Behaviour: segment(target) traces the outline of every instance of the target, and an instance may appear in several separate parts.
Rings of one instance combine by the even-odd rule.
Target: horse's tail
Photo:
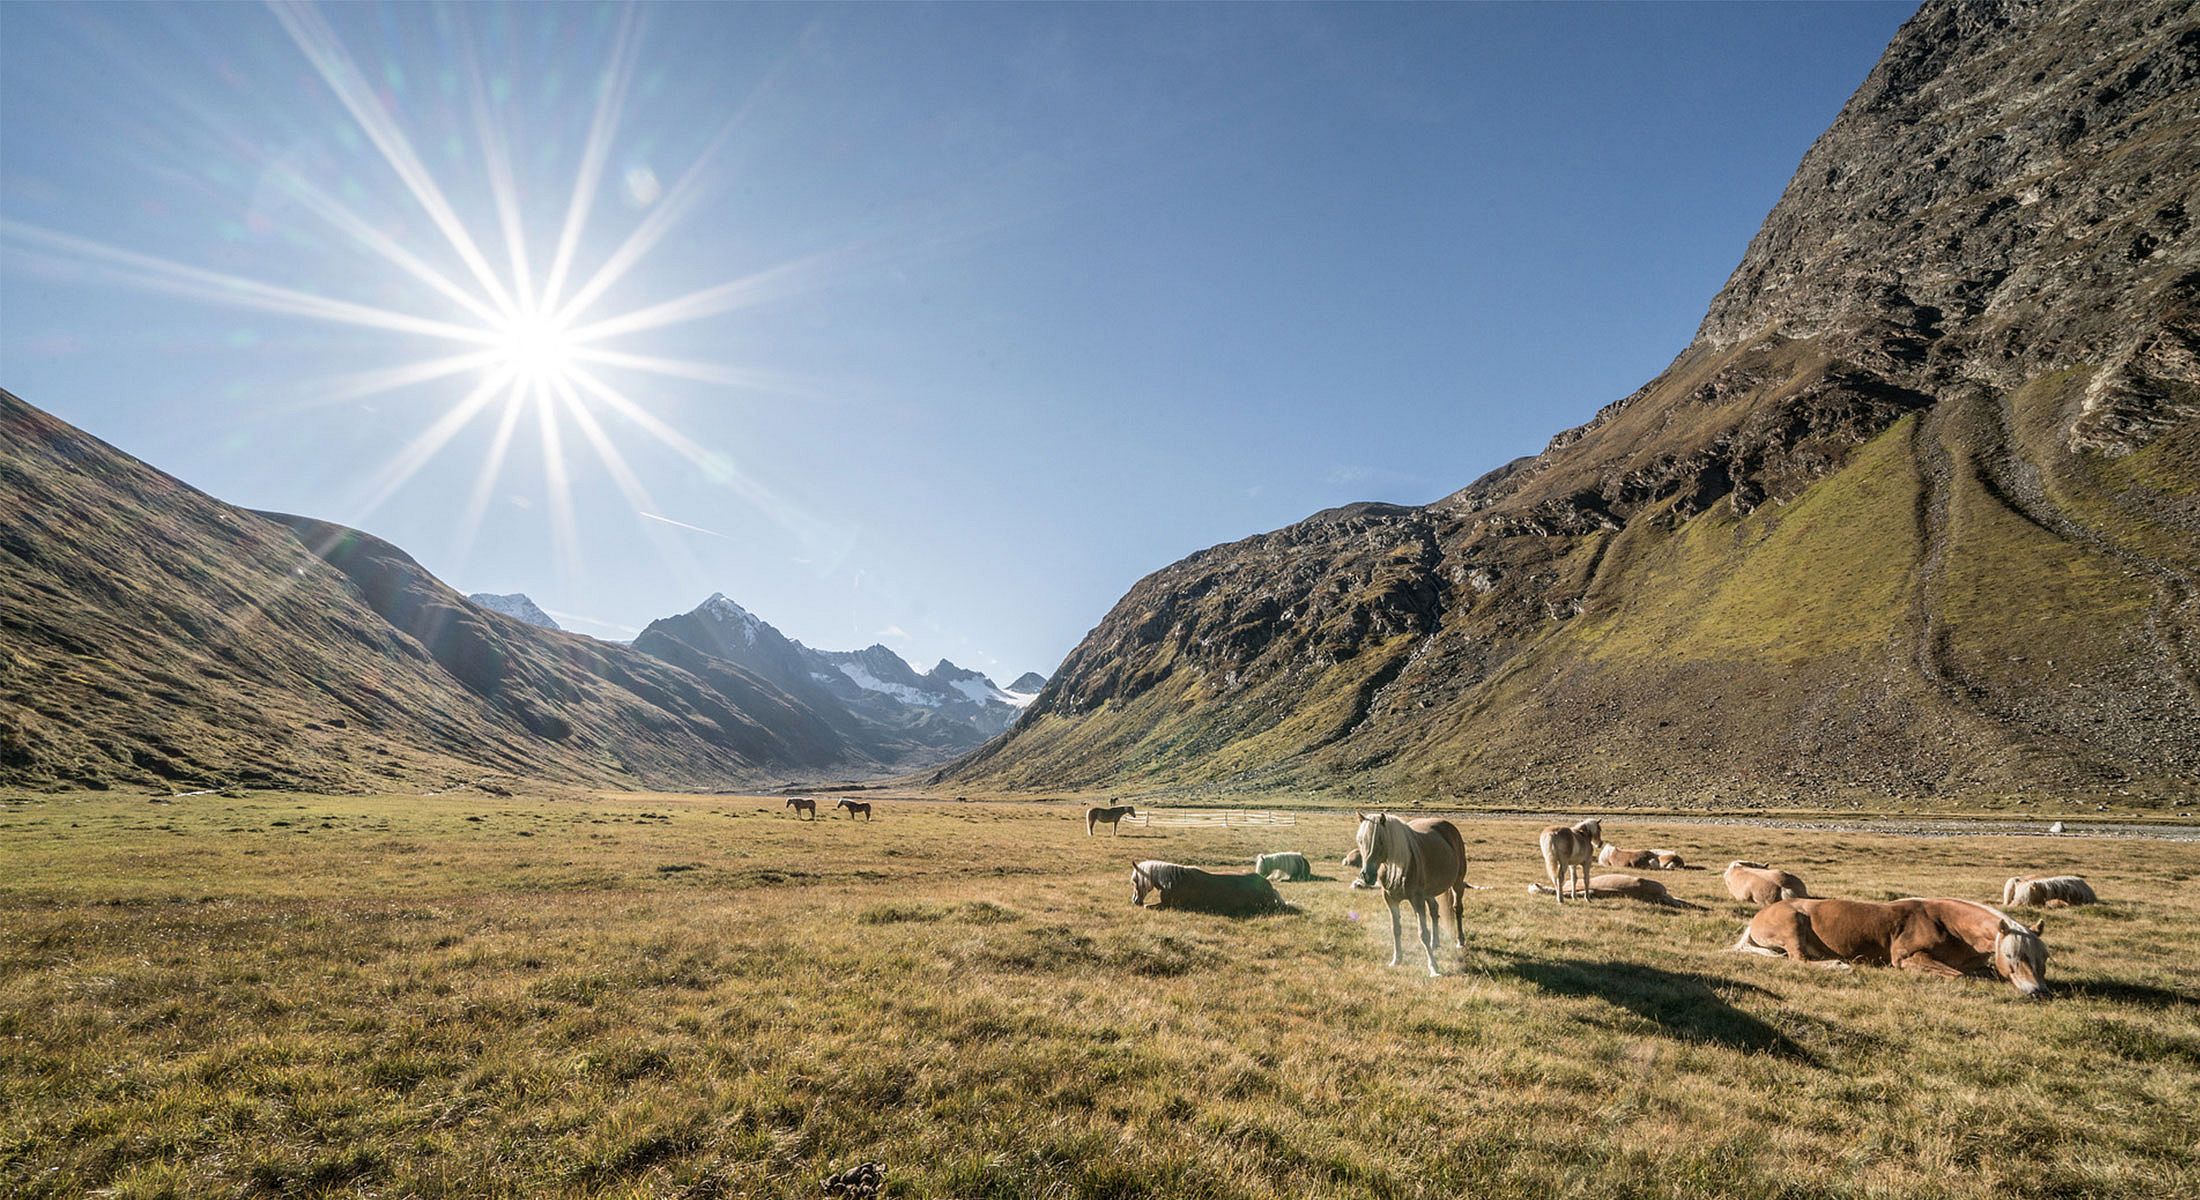
[[[1463,838],[1456,826],[1446,820],[1437,826],[1437,831],[1447,843],[1453,852],[1457,863],[1457,875],[1451,886],[1466,887],[1466,873],[1467,861]]]
[[[1094,836],[1098,812],[1098,809],[1088,809],[1086,816],[1086,826],[1088,837]]]
[[[1746,953],[1772,957],[1784,957],[1784,952],[1755,942],[1752,937],[1750,925],[1745,924],[1735,944],[1730,948],[1730,952]]]

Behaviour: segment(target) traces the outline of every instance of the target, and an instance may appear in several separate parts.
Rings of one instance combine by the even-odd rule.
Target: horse
[[[1960,899],[1915,897],[1886,902],[1811,899],[1783,900],[1762,910],[1746,925],[1732,950],[1844,968],[1852,963],[1883,964],[1949,978],[1988,973],[2007,981],[2028,999],[2045,998],[2047,951],[2040,935],[2044,923],[2027,926],[1986,905]]]
[[[851,819],[860,814],[866,822],[870,822],[872,815],[872,804],[868,802],[860,802],[842,798],[835,806],[835,810],[846,809]]]
[[[2063,875],[2043,877],[2013,877],[2006,881],[2001,902],[2010,906],[2066,907],[2099,903],[2095,891],[2082,876]]]
[[[1670,895],[1664,885],[1656,881],[1631,875],[1614,873],[1592,876],[1588,882],[1589,894],[1618,898],[1629,898],[1663,906],[1686,909],[1697,909],[1703,906],[1682,901]],[[1546,894],[1553,892],[1554,888],[1532,882],[1527,885],[1529,893]]]
[[[1274,880],[1286,882],[1301,882],[1312,880],[1311,866],[1304,854],[1296,852],[1277,852],[1255,856],[1254,873]]]
[[[1645,869],[1658,869],[1657,851],[1625,849],[1607,843],[1596,857],[1596,865],[1640,870]]]
[[[1094,835],[1096,825],[1105,824],[1111,828],[1111,837],[1119,833],[1119,823],[1123,818],[1137,815],[1133,804],[1112,807],[1100,806],[1089,807],[1085,815],[1085,820],[1088,836]]]
[[[1587,819],[1570,826],[1554,826],[1545,828],[1538,837],[1541,854],[1558,903],[1563,904],[1569,870],[1576,883],[1578,896],[1586,901],[1586,871],[1603,843],[1600,819]]]
[[[1738,901],[1765,906],[1781,901],[1809,898],[1809,892],[1801,879],[1789,872],[1770,868],[1763,864],[1738,860],[1729,864],[1723,873],[1723,879],[1731,895]]]
[[[1131,867],[1132,906],[1145,907],[1148,894],[1159,893],[1154,907],[1230,915],[1278,911],[1286,906],[1267,878],[1258,874],[1209,872],[1198,868],[1149,859]]]
[[[1649,852],[1655,857],[1655,868],[1661,870],[1685,870],[1692,869],[1687,866],[1682,856],[1675,852],[1667,850],[1653,850]]]
[[[1364,857],[1361,851],[1356,845],[1352,850],[1348,851],[1339,862],[1341,866],[1356,870],[1362,866]]]
[[[816,803],[814,799],[798,797],[790,797],[784,807],[796,810],[800,814],[804,814],[806,819],[815,819],[816,813]]]
[[[1449,893],[1458,947],[1464,948],[1463,907],[1465,885],[1465,856],[1463,839],[1453,823],[1436,817],[1408,821],[1379,812],[1361,816],[1355,840],[1363,861],[1356,885],[1363,887],[1380,886],[1391,917],[1393,952],[1389,966],[1400,965],[1402,949],[1401,901],[1412,904],[1430,977],[1439,975],[1434,953],[1441,929],[1436,899]]]

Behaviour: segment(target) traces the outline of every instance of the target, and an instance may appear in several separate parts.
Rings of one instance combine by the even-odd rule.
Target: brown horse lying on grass
[[[1800,878],[1788,872],[1770,868],[1760,863],[1736,861],[1729,864],[1722,877],[1730,893],[1736,900],[1763,906],[1782,901],[1809,897],[1809,892]]]
[[[1131,867],[1132,905],[1145,908],[1148,894],[1159,893],[1154,907],[1230,915],[1241,915],[1282,910],[1286,906],[1268,879],[1260,875],[1244,873],[1219,873],[1157,860],[1146,860]]]
[[[2037,906],[2053,908],[2097,904],[2098,899],[2094,890],[2082,876],[2063,875],[2046,877],[2013,877],[2006,881],[2002,898],[2002,904],[2013,906]]]
[[[1844,968],[1851,963],[1886,965],[1951,978],[1987,973],[2006,980],[2028,999],[2045,997],[2047,952],[2037,924],[2029,927],[1984,904],[1949,898],[1908,898],[1886,903],[1829,899],[1787,900],[1769,906],[1750,920],[1732,950]]]
[[[1596,861],[1598,865],[1637,870],[1671,870],[1686,869],[1682,857],[1673,851],[1656,849],[1625,849],[1607,844],[1599,854]]]
[[[1593,876],[1588,881],[1589,894],[1593,897],[1616,898],[1629,898],[1670,907],[1686,909],[1697,909],[1703,907],[1674,898],[1662,883],[1632,875],[1612,873]],[[1530,882],[1528,888],[1529,893],[1546,894],[1553,892],[1551,887]]]
[[[788,798],[785,807],[795,810],[807,819],[816,819],[816,802],[812,799],[797,797]]]

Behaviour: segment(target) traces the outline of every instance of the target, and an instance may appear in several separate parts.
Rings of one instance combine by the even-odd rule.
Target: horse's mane
[[[2036,936],[2030,927],[2011,917],[2001,910],[1991,905],[1966,899],[1947,897],[1930,898],[1924,897],[1906,897],[1905,899],[1917,900],[1938,899],[1953,903],[1965,905],[1986,911],[1998,919],[2000,932]]]
[[[1164,889],[1176,887],[1184,879],[1186,870],[1191,870],[1179,864],[1157,860],[1148,860],[1137,863],[1137,870],[1156,886]]]
[[[1418,849],[1410,827],[1401,818],[1385,815],[1377,824],[1381,864],[1378,870],[1378,881],[1385,890],[1397,891],[1413,876],[1417,865]]]

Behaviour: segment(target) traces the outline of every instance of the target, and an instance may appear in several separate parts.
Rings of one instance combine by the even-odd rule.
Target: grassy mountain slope
[[[1561,801],[1586,794],[1674,803],[2059,791],[2191,794],[2200,778],[2200,254],[2187,210],[2200,181],[2200,22],[2186,4],[2104,5],[2009,1],[1927,3],[1804,162],[1689,347],[1658,378],[1545,449],[1425,508],[1359,504],[1193,556],[1140,581],[1071,655],[1015,730],[949,771],[958,786],[1016,788],[1158,786]]]
[[[709,786],[797,771],[874,769],[878,766],[792,697],[726,663],[684,670],[629,648],[535,627],[469,604],[393,546],[352,530],[304,518],[248,512],[219,502],[0,391],[0,641],[0,778],[17,785],[238,784],[344,790],[412,782],[435,786],[496,772],[595,783]]]

